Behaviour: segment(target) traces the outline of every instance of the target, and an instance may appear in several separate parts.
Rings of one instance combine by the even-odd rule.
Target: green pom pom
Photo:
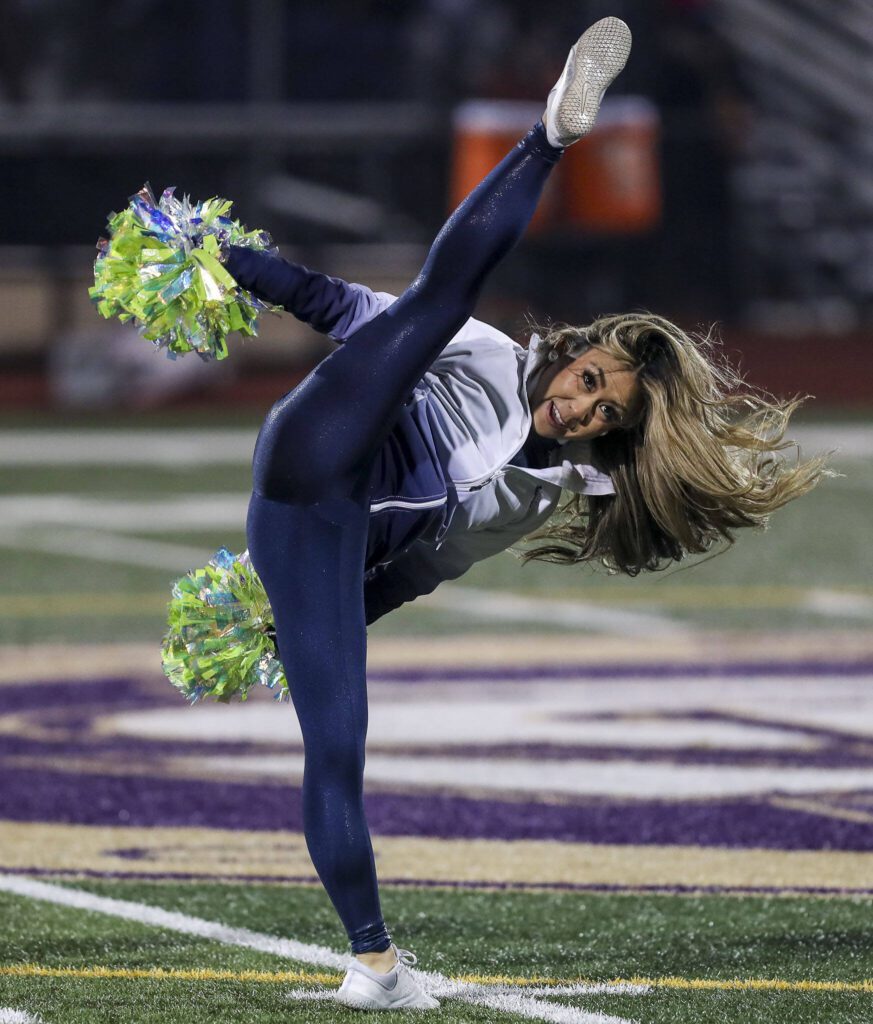
[[[236,696],[245,701],[251,687],[257,684],[268,686],[281,699],[288,699],[288,685],[272,636],[272,611],[263,587],[246,554],[238,558],[222,547],[205,568],[191,571],[174,585],[168,612],[169,630],[164,639],[162,650],[163,668],[171,683],[192,703],[209,696],[226,703]]]
[[[277,311],[240,287],[220,262],[223,248],[235,244],[262,251],[272,248],[272,240],[265,232],[249,231],[227,216],[232,204],[226,200],[213,198],[201,203],[176,199],[168,188],[157,202],[146,184],[123,212],[111,215],[108,225],[109,239],[98,242],[99,254],[94,265],[95,285],[88,292],[103,317],[137,322],[144,336],[174,356],[194,351],[206,359],[227,357],[227,335],[234,330],[245,336],[256,336],[258,315],[263,311]]]

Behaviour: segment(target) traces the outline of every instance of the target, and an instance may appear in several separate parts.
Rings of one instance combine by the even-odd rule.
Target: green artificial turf
[[[654,615],[699,629],[806,631],[824,629],[869,629],[873,618],[873,547],[869,543],[869,505],[873,487],[873,459],[839,459],[833,465],[844,476],[824,481],[817,490],[774,515],[771,528],[764,533],[740,531],[736,545],[720,556],[632,579],[609,576],[590,567],[568,567],[534,563],[523,565],[506,552],[474,566],[457,585],[479,590],[496,590],[524,598],[587,602]],[[4,577],[13,582],[0,597],[0,644],[57,641],[154,640],[163,631],[165,598],[172,578],[206,560],[220,544],[235,550],[245,547],[243,514],[232,528],[189,528],[136,534],[119,522],[118,535],[193,549],[194,559],[180,558],[178,568],[127,565],[69,554],[49,554],[28,546],[28,537],[52,531],[52,524],[31,524],[3,551]],[[0,465],[0,496],[71,494],[127,501],[209,493],[237,494],[243,507],[251,479],[246,459],[231,465],[171,468],[155,466]],[[518,632],[519,620],[483,619],[445,600],[403,608],[374,626],[374,635],[449,635],[460,632]],[[202,429],[217,426],[251,429],[253,444],[257,426],[251,416],[228,420],[169,413],[120,421],[124,429],[134,429],[146,439],[151,429]],[[39,608],[19,598],[110,594],[109,608],[82,600],[78,611],[49,600]],[[826,613],[810,605],[806,594],[814,587],[836,595]],[[562,634],[569,626],[537,619],[527,629]],[[21,421],[22,427],[57,429],[60,423],[51,418]],[[63,425],[82,431],[82,421]]]
[[[383,908],[399,942],[415,949],[423,967],[449,976],[475,974],[611,981],[617,978],[750,979],[857,982],[873,977],[873,900],[860,899],[614,894],[473,892],[385,887]],[[39,1014],[47,1024],[238,1021],[347,1021],[355,1015],[330,1003],[288,1001],[291,983],[274,981],[24,977],[0,976],[0,1007],[15,1007]],[[32,963],[47,967],[87,967],[289,971],[301,966],[287,960],[106,916],[5,895],[0,898],[0,913],[5,925],[0,943],[0,964]],[[648,1024],[861,1024],[872,1019],[873,995],[859,992],[766,991],[694,991],[656,988],[646,994],[551,997],[557,1002]],[[231,925],[342,949],[345,940],[322,890],[307,886],[89,881],[74,884],[94,893],[158,906]],[[523,1018],[447,999],[435,1019],[451,1022],[471,1021],[516,1022]]]
[[[383,894],[383,912],[401,943],[415,949],[426,967],[448,974],[478,972],[608,980],[616,977],[676,975],[717,978],[774,976],[801,980],[863,979],[873,976],[873,900],[811,898],[613,894],[462,891],[386,887]],[[345,937],[321,888],[265,885],[219,885],[88,881],[76,885],[98,894],[153,904],[192,915],[341,949]]]

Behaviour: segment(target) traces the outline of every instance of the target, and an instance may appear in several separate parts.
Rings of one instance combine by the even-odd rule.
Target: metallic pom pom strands
[[[233,244],[264,251],[273,248],[272,238],[263,231],[249,231],[228,216],[232,202],[216,198],[194,203],[187,197],[175,199],[173,187],[165,190],[157,202],[147,183],[121,213],[109,215],[109,239],[100,239],[94,268],[95,284],[88,292],[103,317],[137,322],[145,338],[167,351],[171,358],[194,350],[204,359],[222,359],[228,355],[226,338],[233,330],[249,337],[257,334],[257,318],[262,311],[276,311],[240,287],[220,262],[223,248]]]
[[[237,557],[222,547],[205,568],[194,570],[175,583],[168,611],[169,630],[164,639],[162,653],[164,671],[171,683],[192,703],[209,696],[226,703],[236,696],[245,700],[251,687],[259,683],[275,691],[277,699],[288,699],[287,681],[272,638],[272,613],[266,593],[246,554]]]

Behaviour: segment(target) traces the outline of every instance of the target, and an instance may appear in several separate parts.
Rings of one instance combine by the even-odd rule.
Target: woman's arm
[[[415,543],[395,560],[376,567],[367,574],[364,585],[365,614],[368,625],[402,605],[434,591],[443,581],[456,579],[463,575],[477,562],[502,552],[520,539],[521,531],[494,528],[467,531],[445,541],[440,547],[421,541]]]
[[[390,305],[395,298],[385,293],[374,293],[368,288],[319,273],[272,253],[260,252],[243,247],[231,246],[224,264],[238,284],[269,304],[281,306],[320,333],[328,334],[336,340],[343,340]]]
[[[449,551],[437,550],[422,544],[415,544],[406,552],[390,563],[378,566],[366,576],[364,586],[365,618],[367,626],[402,605],[434,591],[441,582],[460,577],[472,566],[473,560]]]

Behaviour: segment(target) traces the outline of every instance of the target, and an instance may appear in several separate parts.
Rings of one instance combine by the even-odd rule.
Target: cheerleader
[[[347,1006],[372,1009],[438,1006],[407,967],[415,958],[393,945],[382,916],[374,860],[362,799],[367,710],[366,624],[537,530],[542,543],[527,556],[569,563],[597,560],[631,576],[710,547],[738,527],[764,524],[769,512],[812,487],[822,469],[815,462],[791,467],[775,455],[792,407],[749,392],[705,345],[659,317],[639,314],[609,317],[580,328],[561,327],[534,338],[527,352],[497,330],[470,318],[487,275],[520,238],[562,149],[591,131],[604,91],[626,63],[631,36],[624,22],[609,17],[590,28],[574,46],[540,121],[453,213],[438,235],[418,276],[398,299],[318,274],[271,254],[233,246],[225,254],[225,267],[242,287],[288,311],[342,343],[270,410],[257,440],[247,530],[250,558],[265,587],[275,618],[275,637],[304,739],[303,815],[306,840],[315,867],[346,929],[354,955],[337,997]],[[562,491],[572,496],[555,519]]]

